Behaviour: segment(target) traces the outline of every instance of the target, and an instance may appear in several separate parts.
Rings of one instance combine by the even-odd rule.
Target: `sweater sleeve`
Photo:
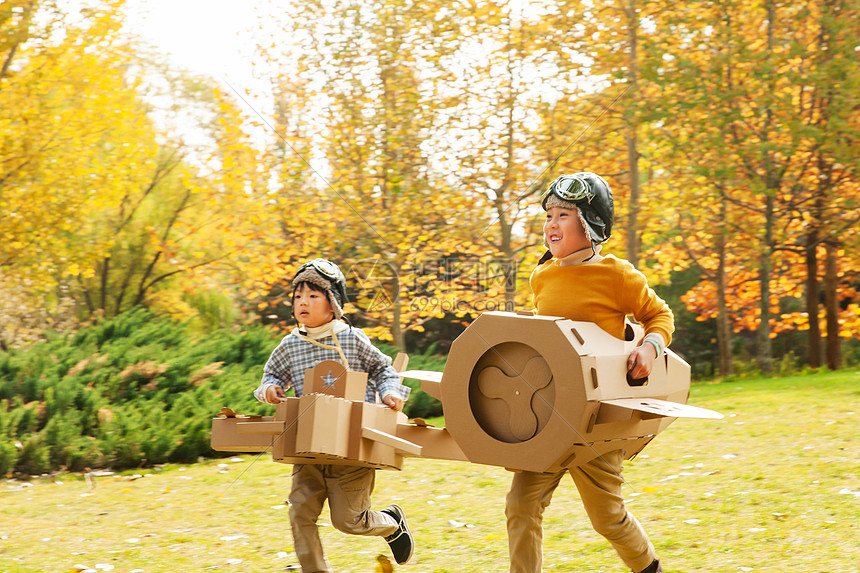
[[[644,327],[646,337],[649,333],[659,333],[663,338],[667,347],[671,341],[674,330],[674,316],[667,303],[660,298],[648,285],[647,280],[643,274],[631,266],[630,270],[626,273],[623,290],[625,301],[625,311]]]

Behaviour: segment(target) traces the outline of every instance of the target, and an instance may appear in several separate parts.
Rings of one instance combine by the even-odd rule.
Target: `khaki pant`
[[[323,508],[324,501],[328,499],[332,525],[344,533],[369,536],[389,536],[397,530],[396,520],[387,514],[370,510],[372,493],[375,483],[375,469],[355,466],[305,464],[294,466],[289,512],[295,550],[304,573],[328,572],[330,569],[325,559],[318,531],[317,520]]]
[[[584,507],[595,530],[608,540],[627,566],[637,573],[649,566],[657,557],[655,550],[640,524],[624,505],[621,490],[623,482],[621,475],[623,460],[622,451],[614,451],[603,455],[579,467],[571,469],[570,473],[578,490]],[[511,573],[540,573],[542,564],[542,518],[544,511],[549,505],[554,491],[567,470],[555,473],[515,472],[507,498],[506,511]]]

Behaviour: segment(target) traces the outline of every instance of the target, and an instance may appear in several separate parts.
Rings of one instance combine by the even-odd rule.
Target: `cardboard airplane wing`
[[[682,418],[709,419],[721,419],[725,416],[711,410],[690,405],[667,401],[654,398],[620,398],[618,399],[601,401],[601,403],[613,405],[640,411],[658,416]]]
[[[217,450],[260,451],[271,448],[274,460],[286,463],[339,463],[399,470],[404,457],[413,456],[467,461],[521,470],[544,472],[573,467],[613,450],[622,450],[626,458],[633,457],[676,418],[720,419],[722,414],[686,404],[690,387],[690,366],[668,349],[656,359],[648,379],[632,380],[627,377],[626,359],[642,339],[642,328],[629,324],[625,340],[616,339],[593,324],[554,317],[492,312],[480,315],[453,343],[443,372],[406,370],[407,358],[400,355],[394,364],[401,377],[419,379],[423,391],[442,401],[447,428],[434,428],[422,423],[408,423],[404,416],[380,405],[363,403],[366,375],[348,372],[336,362],[324,362],[308,372],[306,386],[311,392],[278,405],[275,417],[226,417],[213,419],[212,448]]]

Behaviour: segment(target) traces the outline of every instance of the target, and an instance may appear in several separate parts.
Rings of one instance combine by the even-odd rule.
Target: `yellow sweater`
[[[561,266],[555,258],[535,268],[530,277],[534,306],[538,314],[562,317],[578,321],[592,322],[619,339],[624,339],[625,317],[631,316],[644,327],[646,335],[652,332],[661,334],[668,346],[674,329],[674,317],[668,305],[648,286],[646,277],[625,260],[609,255],[597,262],[588,264]]]

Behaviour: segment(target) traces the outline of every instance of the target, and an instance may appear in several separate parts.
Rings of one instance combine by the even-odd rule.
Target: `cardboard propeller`
[[[420,380],[422,390],[442,401],[447,429],[407,422],[405,415],[363,400],[366,386],[365,374],[348,372],[337,362],[326,361],[306,373],[311,392],[278,405],[275,417],[220,417],[213,420],[212,448],[220,451],[264,451],[271,447],[274,460],[286,463],[339,463],[399,470],[405,456],[460,460],[542,473],[580,465],[606,452],[622,449],[626,458],[633,457],[676,418],[721,419],[722,414],[686,404],[690,387],[690,366],[668,349],[656,359],[648,379],[632,380],[627,375],[626,358],[642,340],[642,328],[629,324],[625,341],[612,337],[594,324],[553,317],[489,311],[475,320],[453,343],[443,372],[406,370],[407,356],[400,355],[394,365],[402,377]]]

